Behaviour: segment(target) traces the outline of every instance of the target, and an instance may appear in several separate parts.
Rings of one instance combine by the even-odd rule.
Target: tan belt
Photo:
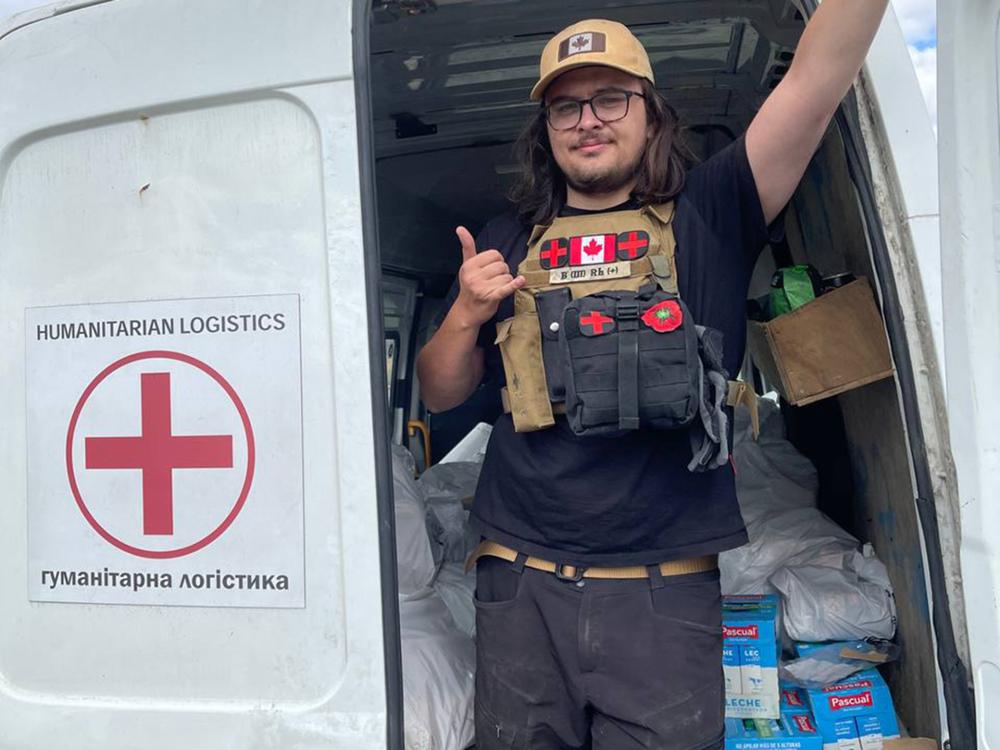
[[[585,568],[569,565],[560,565],[553,562],[530,556],[524,562],[525,567],[556,574],[560,579],[577,580],[581,578],[610,579],[637,579],[650,577],[646,566],[607,567],[589,567]],[[710,571],[717,568],[718,562],[716,554],[707,556],[659,563],[660,572],[663,577]],[[470,571],[480,557],[489,556],[513,562],[517,559],[519,553],[513,549],[492,541],[483,541],[475,549],[466,563],[466,571]]]

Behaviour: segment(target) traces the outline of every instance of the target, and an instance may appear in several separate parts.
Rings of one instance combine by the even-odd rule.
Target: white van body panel
[[[951,436],[961,498],[963,579],[969,596],[966,604],[980,748],[1000,747],[1000,716],[993,705],[1000,694],[1000,619],[996,608],[1000,587],[1000,503],[1000,401],[994,398],[1000,366],[1000,125],[998,62],[998,32],[1000,28],[1000,0],[982,0],[967,3],[939,2],[939,125],[943,262],[944,316]]]
[[[350,7],[346,2],[116,0],[102,3],[68,3],[22,15],[0,32],[0,346],[6,354],[0,362],[0,474],[9,479],[0,512],[0,747],[238,748],[385,747],[386,707],[367,307],[364,274]],[[25,308],[278,294],[299,296],[301,320],[301,395],[272,394],[302,412],[305,603],[299,608],[151,606],[29,602],[26,592],[28,549],[25,431]],[[121,568],[149,563],[122,553]],[[236,550],[251,568],[254,550]]]
[[[960,535],[957,486],[949,441],[949,413],[945,390],[943,308],[938,202],[937,142],[899,24],[891,5],[872,45],[858,84],[860,122],[864,136],[880,220],[891,260],[913,370],[924,445],[934,494],[942,559],[958,656],[968,663],[969,646],[965,620],[965,595],[960,558]],[[941,728],[946,732],[945,705],[941,699]],[[932,596],[929,578],[926,591]]]
[[[910,57],[899,23],[891,5],[870,49],[864,68],[864,80],[868,84],[867,91],[876,101],[883,136],[877,146],[886,150],[898,180],[895,202],[899,217],[909,230],[926,306],[926,323],[930,326],[935,352],[939,361],[943,361],[943,333],[939,234],[938,229],[938,170],[935,156],[937,145],[929,113],[924,105],[919,83],[913,66],[902,63]]]

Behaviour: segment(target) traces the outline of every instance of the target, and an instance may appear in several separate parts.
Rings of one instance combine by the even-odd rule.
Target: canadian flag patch
[[[610,234],[608,235],[593,235],[573,237],[570,240],[570,266],[576,266],[609,263],[616,261],[616,235]]]
[[[560,42],[558,50],[558,62],[572,55],[593,52],[606,52],[606,37],[604,33],[598,32],[580,32],[569,37]]]

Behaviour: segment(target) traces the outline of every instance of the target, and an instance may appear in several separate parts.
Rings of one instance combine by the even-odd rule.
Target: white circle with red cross
[[[92,528],[109,543],[130,554],[148,558],[173,558],[191,554],[214,542],[230,527],[247,501],[254,473],[255,447],[251,420],[237,392],[221,373],[208,364],[189,355],[170,351],[143,351],[121,358],[97,373],[79,398],[68,426],[66,442],[67,477],[78,508]]]

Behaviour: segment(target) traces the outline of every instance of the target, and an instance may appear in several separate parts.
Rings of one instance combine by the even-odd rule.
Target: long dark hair
[[[647,79],[640,79],[648,120],[654,131],[639,165],[637,180],[633,195],[641,206],[671,201],[683,188],[685,168],[690,161],[690,153],[681,140],[681,128],[676,114],[663,97]],[[513,152],[520,168],[518,177],[507,196],[517,205],[519,217],[529,224],[548,224],[556,217],[566,200],[566,185],[564,176],[553,156],[543,111],[539,110],[525,126],[514,146]]]

